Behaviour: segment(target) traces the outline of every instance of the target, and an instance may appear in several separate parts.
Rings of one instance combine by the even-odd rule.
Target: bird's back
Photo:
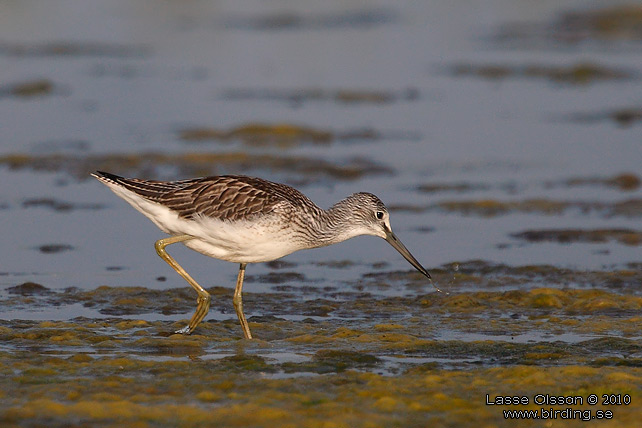
[[[182,219],[192,219],[202,217],[226,221],[251,220],[257,216],[273,213],[277,210],[291,210],[312,211],[319,209],[310,199],[292,187],[258,178],[238,175],[224,175],[169,182],[122,177],[104,172],[96,172],[94,176],[105,183],[119,186],[147,200],[161,205],[176,213]]]

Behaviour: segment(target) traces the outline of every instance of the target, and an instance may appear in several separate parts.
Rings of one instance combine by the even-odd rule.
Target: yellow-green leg
[[[241,263],[240,265],[233,301],[234,306],[246,339],[252,339],[252,335],[250,331],[248,323],[243,312],[242,301],[242,288],[244,277],[245,270],[247,263]]]
[[[158,240],[155,244],[155,248],[159,256],[169,264],[177,273],[183,277],[198,294],[196,311],[187,326],[176,331],[175,333],[186,334],[191,334],[199,323],[203,320],[209,310],[211,297],[209,293],[198,284],[172,257],[166,252],[165,247],[171,244],[188,240],[194,237],[187,235],[178,235]]]

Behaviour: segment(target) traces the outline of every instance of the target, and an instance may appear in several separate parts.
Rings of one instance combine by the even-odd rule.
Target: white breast
[[[230,222],[207,218],[202,218],[188,223],[184,229],[187,234],[196,238],[185,242],[185,246],[212,257],[232,262],[243,263],[265,262],[277,259],[305,247],[292,242],[290,229],[285,225],[278,223],[275,218],[262,219],[255,221],[240,221]]]

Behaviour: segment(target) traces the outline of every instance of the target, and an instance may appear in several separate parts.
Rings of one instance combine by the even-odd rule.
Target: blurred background
[[[541,265],[596,270],[639,266],[641,241],[642,89],[642,8],[635,2],[567,0],[391,1],[291,1],[26,0],[0,1],[0,285],[5,289],[30,280],[53,289],[72,287],[91,290],[101,285],[173,288],[184,284],[156,255],[152,246],[163,234],[151,223],[87,174],[96,169],[149,179],[179,179],[212,174],[248,174],[296,186],[324,208],[357,190],[375,193],[391,208],[394,230],[426,268],[443,273],[441,288],[458,288],[457,280],[444,283],[471,260],[514,266]],[[341,287],[371,271],[393,272],[413,269],[379,238],[362,237],[328,248],[297,253],[284,259],[300,276],[294,284]],[[169,250],[203,285],[233,286],[237,267],[177,247]],[[273,284],[259,280],[281,264],[249,266],[247,291],[273,290]],[[74,317],[79,313],[32,313],[27,310],[20,317]],[[386,293],[411,293],[402,287]]]
[[[552,407],[487,405],[488,396],[610,394],[627,405],[605,405],[617,426],[639,426],[642,367],[641,311],[642,307],[642,8],[639,1],[551,0],[310,1],[272,0],[0,0],[0,378],[0,426],[211,426],[373,427],[378,426],[513,426],[502,411]],[[140,178],[170,180],[218,174],[249,174],[295,186],[324,208],[357,191],[375,192],[389,206],[393,229],[445,292],[440,294],[389,245],[377,237],[359,237],[334,246],[295,253],[275,262],[248,265],[244,290],[244,310],[257,341],[243,340],[231,300],[238,267],[173,245],[168,251],[213,296],[212,308],[193,336],[171,334],[194,313],[196,294],[155,252],[152,244],[165,234],[88,174],[97,169]],[[583,408],[593,418],[596,406],[563,407],[565,412]]]

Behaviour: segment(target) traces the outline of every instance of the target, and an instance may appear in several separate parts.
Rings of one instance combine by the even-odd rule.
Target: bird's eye
[[[376,214],[376,218],[381,220],[384,216],[384,213],[381,211],[377,211]]]

